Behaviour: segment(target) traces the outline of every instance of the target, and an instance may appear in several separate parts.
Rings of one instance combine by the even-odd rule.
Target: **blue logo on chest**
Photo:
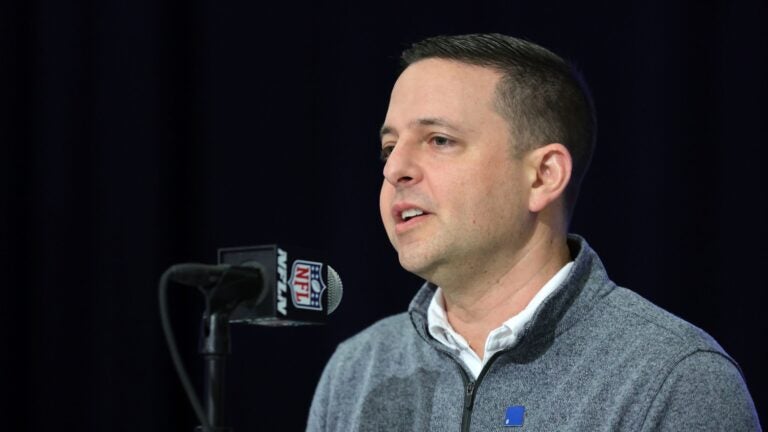
[[[504,425],[506,427],[519,427],[523,426],[525,410],[525,406],[518,405],[516,406],[509,406],[506,410]]]

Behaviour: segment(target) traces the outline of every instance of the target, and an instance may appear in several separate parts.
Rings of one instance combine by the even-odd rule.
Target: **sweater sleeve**
[[[333,377],[336,363],[335,359],[338,357],[338,348],[326,365],[316,388],[309,413],[306,432],[323,432],[327,431],[329,427],[327,419],[329,406],[332,392]]]
[[[698,351],[679,361],[666,378],[655,398],[644,421],[642,431],[762,431],[753,402],[740,372],[736,365],[727,357],[717,352],[707,351]]]

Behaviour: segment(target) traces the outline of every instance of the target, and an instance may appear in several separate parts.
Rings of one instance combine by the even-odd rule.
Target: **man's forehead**
[[[389,132],[428,126],[439,126],[465,132],[472,127],[481,127],[485,116],[495,111],[496,86],[500,76],[496,71],[484,67],[471,65],[451,60],[437,59],[425,59],[412,64],[402,73],[393,87],[386,119],[380,131],[382,136]]]
[[[459,133],[465,133],[469,131],[467,127],[459,125],[458,122],[453,121],[443,117],[422,117],[424,118],[419,118],[409,121],[406,125],[407,130],[426,126],[438,126]],[[394,126],[385,123],[380,130],[380,137],[384,137],[385,135],[392,134],[397,135],[398,131]]]

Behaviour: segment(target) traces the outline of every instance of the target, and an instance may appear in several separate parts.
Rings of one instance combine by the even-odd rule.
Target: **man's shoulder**
[[[705,351],[719,354],[732,361],[719,344],[708,334],[700,328],[664,309],[656,305],[635,292],[625,288],[618,287],[606,297],[602,309],[602,318],[619,334],[623,334],[634,340],[634,344],[649,349],[657,356],[662,350],[670,354],[683,357],[695,352]]]
[[[350,381],[360,381],[371,382],[383,379],[391,375],[404,373],[436,364],[438,354],[416,331],[411,321],[408,313],[401,313],[380,320],[346,340],[340,343],[328,363],[327,370],[339,379]]]
[[[351,357],[370,357],[391,355],[414,343],[420,337],[415,330],[407,312],[382,318],[339,344],[335,354],[336,360],[347,360]]]
[[[621,350],[612,360],[630,370],[629,375],[635,380],[634,391],[648,383],[648,409],[644,415],[643,430],[760,430],[759,421],[738,365],[711,336],[703,330],[643,298],[638,294],[623,288],[618,288],[606,298],[602,313],[614,328],[615,343],[621,344]]]

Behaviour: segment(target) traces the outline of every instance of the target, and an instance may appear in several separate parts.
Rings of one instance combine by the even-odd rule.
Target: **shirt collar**
[[[566,279],[573,265],[572,261],[566,264],[542,287],[523,310],[502,323],[500,327],[490,332],[486,341],[483,363],[495,352],[512,347],[518,341],[520,333],[546,298],[560,286]],[[453,329],[448,321],[441,288],[438,287],[433,296],[427,310],[427,328],[432,337],[453,351],[459,352],[471,350],[465,339]]]
[[[515,346],[510,355],[521,360],[540,353],[549,345],[551,340],[575,325],[591,313],[601,299],[611,294],[616,286],[609,278],[600,259],[583,237],[575,234],[568,234],[568,244],[574,264],[563,283],[540,305],[522,331]],[[417,292],[408,307],[408,314],[416,332],[428,343],[439,349],[448,351],[446,347],[429,334],[427,326],[427,310],[437,287],[427,281]]]

